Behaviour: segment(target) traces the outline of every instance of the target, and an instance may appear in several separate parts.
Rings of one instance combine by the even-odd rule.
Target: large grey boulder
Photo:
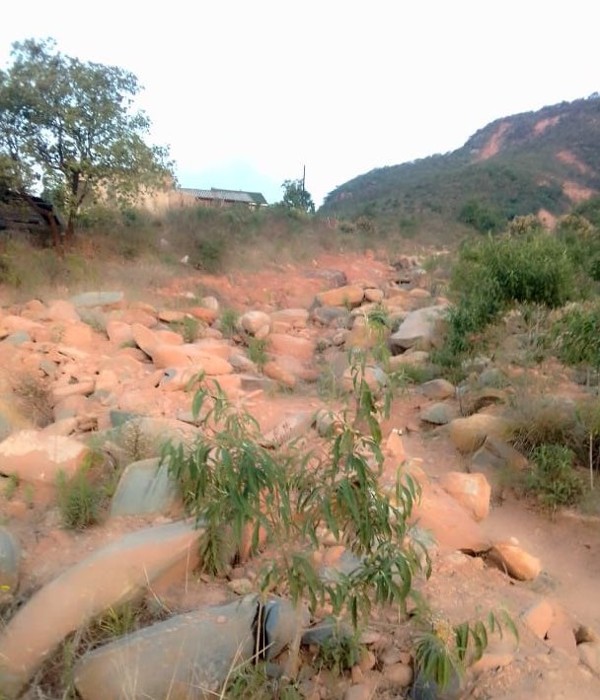
[[[410,312],[401,324],[397,331],[390,336],[389,343],[393,351],[402,352],[410,348],[417,347],[422,350],[427,350],[436,345],[440,332],[440,328],[448,309],[447,305],[435,305]]]
[[[111,516],[129,515],[168,514],[174,511],[181,510],[182,505],[180,493],[177,484],[170,475],[167,461],[162,464],[160,458],[151,458],[143,460],[139,460],[128,465],[121,477],[111,503]]]
[[[291,603],[275,598],[262,607],[256,595],[249,595],[232,603],[213,607],[203,607],[195,611],[176,616],[126,636],[84,655],[76,665],[74,674],[76,687],[83,700],[139,700],[150,698],[165,700],[201,700],[218,697],[232,669],[252,659],[257,652],[261,658],[271,659],[277,656],[308,621],[304,616],[299,620]]]

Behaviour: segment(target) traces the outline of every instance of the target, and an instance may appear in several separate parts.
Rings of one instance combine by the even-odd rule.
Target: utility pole
[[[304,164],[303,168],[302,187],[302,193],[303,201],[305,201],[305,179],[306,171],[306,167]]]

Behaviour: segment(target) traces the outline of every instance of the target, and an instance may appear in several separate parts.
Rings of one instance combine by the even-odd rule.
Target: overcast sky
[[[12,42],[31,37],[54,37],[63,52],[80,58],[123,67],[135,73],[145,89],[140,101],[153,123],[153,141],[170,146],[180,184],[186,187],[261,190],[270,203],[281,199],[283,180],[300,178],[306,165],[306,185],[317,205],[337,186],[369,170],[457,149],[477,130],[496,118],[590,95],[599,89],[597,4],[591,0],[362,0],[230,0],[146,2],[135,0],[105,0],[93,4],[64,0],[29,0],[24,4],[11,3],[3,9],[0,24],[0,66],[7,62]]]

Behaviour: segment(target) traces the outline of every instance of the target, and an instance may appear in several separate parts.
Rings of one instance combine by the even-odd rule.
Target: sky
[[[600,90],[597,53],[596,3],[591,0],[362,0],[209,0],[156,2],[125,0],[87,3],[71,0],[30,0],[25,4],[12,3],[4,9],[0,29],[0,66],[6,66],[12,42],[30,38],[54,37],[61,52],[86,60],[122,67],[134,73],[145,88],[138,101],[152,121],[151,142],[169,146],[181,187],[237,189],[262,192],[270,203],[281,200],[283,180],[300,178],[306,167],[306,187],[318,207],[334,188],[369,170],[455,150],[478,130],[497,118],[587,96]]]

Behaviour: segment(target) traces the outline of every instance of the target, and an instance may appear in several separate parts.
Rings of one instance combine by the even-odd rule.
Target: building
[[[214,207],[241,206],[245,206],[249,208],[255,208],[267,206],[267,201],[261,193],[232,190],[228,190],[213,188],[209,190],[188,188],[179,188],[178,191],[189,197],[193,197],[196,202],[205,206]]]

